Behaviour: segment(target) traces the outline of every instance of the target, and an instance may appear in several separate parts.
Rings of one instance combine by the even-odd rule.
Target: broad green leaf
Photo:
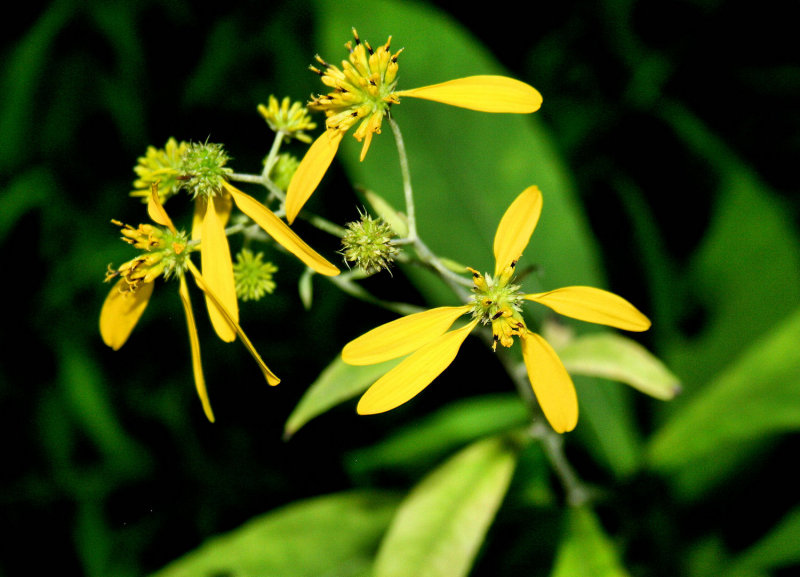
[[[784,321],[754,343],[729,367],[681,407],[652,438],[648,451],[649,462],[652,468],[663,473],[680,473],[691,469],[692,486],[683,486],[683,490],[695,494],[724,477],[724,472],[705,464],[726,458],[729,453],[737,453],[754,441],[763,440],[782,432],[799,430],[800,423],[800,357],[797,353],[797,344],[800,340],[800,307]]]
[[[610,538],[606,534],[592,511],[585,507],[573,507],[568,510],[566,533],[558,551],[551,577],[626,577],[630,574],[624,568]]]
[[[224,575],[228,577],[319,577],[323,575],[342,577],[368,577],[371,561],[380,539],[397,506],[397,497],[381,492],[359,491],[334,494],[296,502],[254,518],[242,526],[226,534],[214,537],[195,550],[155,573],[152,577],[196,577],[200,575]]]
[[[767,334],[800,304],[800,239],[790,213],[779,197],[755,171],[737,156],[697,118],[678,104],[660,107],[665,118],[696,156],[706,162],[719,178],[711,222],[701,245],[693,258],[687,279],[686,291],[704,308],[704,321],[701,332],[695,337],[681,341],[671,341],[661,355],[687,385],[707,383],[737,357],[755,339]],[[677,410],[685,399],[680,399],[665,411]]]
[[[467,575],[511,480],[520,447],[519,443],[507,437],[492,437],[475,443],[458,453],[422,480],[401,504],[381,545],[375,562],[374,577],[461,577]]]
[[[795,507],[762,539],[735,558],[731,564],[726,570],[726,575],[746,575],[765,574],[770,571],[791,565],[800,564],[800,520],[800,508]]]
[[[469,443],[486,436],[524,426],[530,419],[526,408],[517,395],[508,393],[473,397],[451,402],[432,414],[410,423],[385,439],[370,446],[353,452],[347,461],[350,471],[357,476],[372,472],[396,469],[415,471],[421,468],[429,468],[437,460]]]
[[[578,337],[563,348],[558,350],[558,354],[568,371],[573,374],[601,377],[622,382],[631,386],[646,394],[662,400],[670,400],[681,389],[676,376],[670,372],[662,362],[635,341],[615,333],[607,332]]]
[[[307,390],[287,420],[284,429],[284,438],[290,437],[309,421],[317,416],[346,401],[364,392],[377,379],[399,363],[402,359],[393,359],[380,364],[364,366],[352,366],[343,362],[340,355],[323,371],[317,379]]]

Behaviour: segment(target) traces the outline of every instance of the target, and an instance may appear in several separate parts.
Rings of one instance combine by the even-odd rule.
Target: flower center
[[[116,270],[109,268],[106,274],[106,281],[119,276],[125,279],[131,292],[136,291],[142,283],[152,282],[159,276],[169,279],[174,273],[183,274],[186,268],[186,259],[189,252],[187,248],[188,239],[184,233],[174,233],[169,230],[153,226],[149,224],[140,224],[138,228],[115,221],[111,221],[121,227],[122,240],[145,252],[123,264]]]
[[[360,125],[354,134],[355,138],[360,141],[374,133],[379,133],[382,118],[392,104],[399,103],[399,98],[393,93],[397,80],[397,59],[402,49],[391,55],[390,50],[391,36],[386,44],[375,50],[366,42],[362,42],[354,28],[354,46],[351,41],[345,45],[349,52],[349,59],[342,62],[341,69],[324,61],[321,57],[317,56],[317,60],[325,69],[320,70],[312,66],[311,70],[320,75],[323,83],[334,90],[328,94],[315,96],[309,104],[311,108],[324,111],[326,115],[326,125],[328,129],[346,131],[360,121]]]
[[[513,344],[513,336],[522,336],[527,329],[521,314],[521,305],[523,300],[519,285],[511,284],[515,262],[508,267],[497,276],[482,275],[476,270],[469,268],[473,276],[473,299],[471,312],[474,318],[480,319],[483,324],[491,324],[494,339],[493,350],[498,343],[508,348]]]

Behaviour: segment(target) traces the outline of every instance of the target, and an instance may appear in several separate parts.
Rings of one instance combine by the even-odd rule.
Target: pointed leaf
[[[593,287],[585,286],[570,286],[543,293],[525,295],[525,299],[540,303],[563,315],[580,320],[631,331],[644,331],[650,328],[651,324],[648,318],[625,299],[613,293]]]
[[[578,337],[563,348],[558,350],[558,354],[568,373],[590,376],[595,376],[620,381],[656,398],[664,400],[672,399],[680,390],[680,384],[677,377],[657,358],[635,341],[614,333],[600,333]]]
[[[193,373],[196,389],[202,405],[205,414],[208,420],[213,423],[215,420],[206,388],[202,366],[199,339],[196,326],[185,276],[181,274],[180,279],[179,295],[184,309],[190,343]]]
[[[467,575],[492,521],[507,491],[515,467],[520,445],[504,436],[490,438],[474,443],[454,456],[422,480],[402,503],[382,543],[375,562],[374,577],[462,577]]]
[[[301,161],[288,187],[285,204],[287,220],[291,225],[302,208],[318,186],[335,156],[344,133],[338,130],[326,130],[312,144]]]
[[[361,394],[376,380],[399,363],[401,359],[394,359],[378,364],[363,366],[354,366],[346,363],[338,356],[319,376],[306,391],[301,399],[288,418],[284,428],[284,438],[288,438],[294,434],[309,421],[336,406]]]
[[[138,322],[148,303],[154,287],[154,283],[142,283],[135,292],[128,291],[127,280],[119,279],[113,286],[105,300],[101,310],[99,325],[101,336],[105,344],[116,351],[123,346]]]
[[[578,400],[572,380],[555,352],[546,340],[534,333],[529,333],[521,339],[523,358],[534,393],[538,402],[548,421],[555,431],[559,433],[569,432],[574,429],[578,420]]]
[[[219,301],[230,316],[233,323],[238,323],[238,304],[229,245],[222,222],[219,217],[214,202],[208,202],[202,226],[201,260],[203,277],[207,286]],[[207,295],[206,300],[209,317],[216,332],[220,339],[226,342],[232,342],[236,337],[235,330],[224,316],[211,301]]]
[[[564,539],[560,545],[555,564],[551,577],[628,577],[629,573],[623,567],[610,539],[604,532],[594,514],[590,509],[583,507],[573,507],[568,510],[567,529]]]

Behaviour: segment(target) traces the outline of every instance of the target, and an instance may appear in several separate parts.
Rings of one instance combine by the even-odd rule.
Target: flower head
[[[208,419],[213,422],[214,417],[208,397],[201,365],[199,340],[185,276],[187,270],[199,287],[230,326],[230,330],[238,336],[258,364],[269,385],[276,385],[281,381],[265,364],[240,326],[233,318],[189,258],[190,251],[186,235],[177,230],[158,199],[157,184],[153,184],[149,205],[151,215],[157,226],[142,224],[137,229],[123,224],[123,240],[143,251],[143,254],[124,264],[115,271],[110,269],[106,276],[106,281],[120,277],[107,296],[101,310],[99,325],[101,336],[105,344],[116,351],[124,345],[144,311],[152,294],[155,280],[161,275],[166,279],[174,275],[179,278],[179,295],[185,312],[190,340],[194,378],[197,391]]]
[[[326,130],[311,146],[300,164],[287,192],[286,207],[287,218],[290,224],[318,185],[334,158],[344,134],[353,126],[358,125],[353,135],[362,144],[361,161],[366,156],[373,135],[380,133],[383,117],[388,114],[391,106],[399,103],[402,96],[425,99],[474,110],[487,112],[530,113],[538,110],[542,101],[541,94],[528,84],[507,77],[487,75],[473,76],[409,90],[396,90],[398,78],[398,57],[402,50],[392,53],[390,49],[391,38],[383,45],[374,50],[367,41],[362,41],[353,28],[354,41],[346,44],[349,54],[348,60],[343,61],[340,68],[316,57],[322,68],[310,67],[332,91],[327,94],[314,97],[309,104],[311,108],[324,111],[326,118]]]
[[[242,301],[260,300],[266,294],[272,294],[276,287],[273,275],[279,270],[272,262],[263,262],[263,253],[259,252],[254,255],[250,250],[245,248],[240,251],[237,256],[237,261],[233,266],[237,295]]]
[[[369,214],[363,213],[359,221],[347,223],[347,228],[342,238],[342,254],[348,263],[353,263],[359,268],[370,274],[389,268],[399,253],[399,249],[392,241],[395,235],[391,227],[380,219],[374,219]]]
[[[521,313],[524,300],[538,302],[560,314],[581,320],[633,331],[647,330],[651,322],[628,301],[612,293],[592,287],[574,286],[536,294],[523,294],[513,280],[514,270],[537,224],[542,205],[542,197],[537,187],[532,186],[521,193],[506,211],[497,229],[494,243],[495,271],[491,276],[471,269],[474,284],[472,302],[462,306],[440,307],[406,316],[376,328],[347,344],[342,351],[343,361],[353,365],[369,365],[408,355],[402,362],[375,382],[362,397],[358,405],[358,413],[370,414],[388,411],[413,398],[449,366],[466,338],[480,323],[491,326],[494,345],[513,346],[515,336],[520,339],[524,361],[533,390],[546,418],[556,432],[568,432],[577,425],[578,403],[573,383],[557,355],[544,338],[528,329]],[[467,313],[473,317],[464,327],[450,330],[454,322]]]
[[[162,203],[177,192],[181,186],[180,180],[182,159],[189,145],[185,141],[177,142],[174,138],[170,138],[162,150],[152,146],[148,147],[145,156],[140,157],[134,171],[138,177],[133,184],[135,189],[129,195],[139,197],[146,203],[150,196],[152,183],[159,182],[158,193]]]
[[[294,138],[303,142],[310,143],[312,139],[305,131],[316,129],[316,123],[312,121],[305,106],[299,102],[291,102],[290,98],[286,97],[279,103],[275,96],[269,95],[268,105],[259,104],[257,108],[259,112],[273,131],[289,138]]]

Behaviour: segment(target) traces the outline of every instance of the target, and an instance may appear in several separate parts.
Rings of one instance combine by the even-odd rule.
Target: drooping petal
[[[231,326],[247,350],[257,363],[269,385],[274,386],[280,383],[280,379],[269,369],[241,327],[231,316],[209,286],[194,264],[188,261],[188,267],[194,278],[197,285],[211,302],[218,310]]]
[[[201,261],[203,273],[206,282],[216,297],[222,304],[234,323],[238,323],[238,303],[235,288],[235,283],[229,245],[222,222],[218,216],[215,202],[208,202],[203,222],[201,236]],[[211,322],[219,338],[226,342],[232,342],[236,337],[235,329],[213,304],[206,293],[206,302]]]
[[[196,389],[206,416],[210,422],[214,423],[215,420],[208,396],[203,373],[201,360],[199,339],[187,285],[184,276],[181,274],[179,293],[184,310],[186,319],[190,342],[193,372]]]
[[[116,351],[123,346],[146,308],[153,290],[154,283],[141,283],[135,291],[128,290],[126,279],[119,279],[113,286],[105,300],[101,310],[99,324],[101,336],[105,344]]]
[[[515,260],[521,256],[527,246],[539,220],[543,202],[541,192],[537,186],[530,186],[523,191],[512,203],[504,214],[497,229],[494,241],[494,251],[496,266],[495,275],[499,274]]]
[[[287,220],[291,224],[320,182],[335,156],[344,133],[338,130],[326,130],[309,148],[299,165],[288,187],[285,204]]]
[[[451,364],[466,337],[475,327],[479,320],[475,320],[463,327],[447,333],[428,343],[407,358],[373,384],[360,399],[357,408],[359,414],[375,414],[391,410],[413,398],[426,387]]]
[[[396,91],[394,95],[420,98],[478,111],[500,113],[532,113],[540,108],[542,101],[541,94],[533,87],[523,82],[508,77],[491,75],[479,75],[457,79],[442,83],[408,90]]]
[[[340,270],[316,252],[270,210],[251,196],[226,183],[225,187],[231,195],[238,208],[260,226],[277,242],[297,257],[310,268],[320,274],[327,276],[335,276],[339,274]]]
[[[580,320],[631,331],[644,331],[650,328],[651,322],[648,318],[625,299],[613,293],[597,288],[585,286],[570,286],[547,292],[524,295],[525,299],[537,302],[546,306],[560,314]]]
[[[372,365],[409,354],[444,334],[457,318],[470,310],[466,305],[456,307],[440,307],[402,317],[378,327],[353,340],[343,348],[342,357],[345,362],[352,365]]]
[[[151,184],[151,192],[147,206],[148,214],[152,221],[160,225],[168,228],[174,233],[176,232],[176,228],[165,210],[160,200],[158,193],[158,183],[156,182]]]
[[[521,338],[523,358],[534,393],[541,408],[552,428],[559,433],[569,432],[577,426],[578,416],[578,404],[577,395],[572,380],[555,352],[546,340],[534,333],[529,332]]]

